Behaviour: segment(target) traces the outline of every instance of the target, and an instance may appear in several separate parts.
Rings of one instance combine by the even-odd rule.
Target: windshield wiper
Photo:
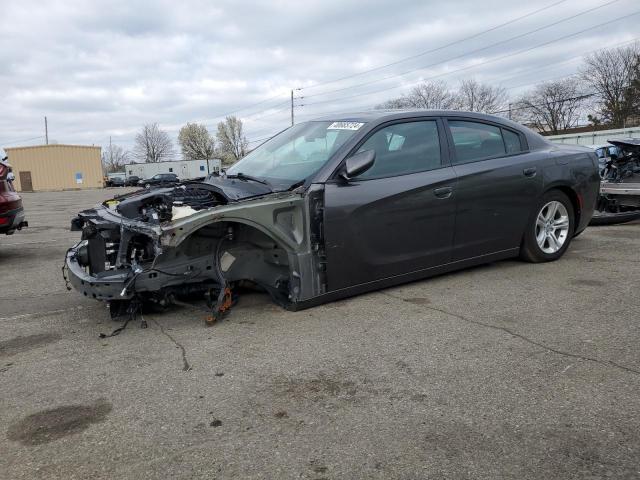
[[[251,181],[262,184],[267,186],[271,189],[272,187],[270,183],[264,180],[239,172],[236,174],[227,175],[227,178],[236,178],[238,179]]]

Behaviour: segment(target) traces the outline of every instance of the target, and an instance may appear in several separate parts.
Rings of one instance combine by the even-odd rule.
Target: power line
[[[249,115],[241,116],[242,119],[247,119],[251,118],[256,119],[271,115],[276,113],[279,111],[289,111],[290,100],[285,101],[277,104],[267,109],[259,111]],[[286,107],[276,109],[274,112],[269,112],[277,107],[281,107],[283,106],[286,105]]]
[[[546,63],[544,67],[524,70],[517,74],[505,79],[501,79],[498,81],[502,82],[523,76],[532,71],[539,72],[539,71],[577,60],[583,59],[585,55],[599,51],[605,48],[610,49],[619,47],[640,40],[640,36],[630,40],[602,47],[585,52],[578,56],[575,56],[558,62]],[[568,78],[578,75],[575,71],[574,73],[550,77],[539,79],[535,81],[511,86],[503,87],[506,90],[510,90],[553,80]]]
[[[346,90],[406,75],[408,73],[437,65],[488,49],[556,25],[575,18],[620,1],[621,0],[612,0],[604,4],[552,23],[538,28],[528,32],[472,51],[444,61],[410,70],[402,73],[342,88],[310,95],[305,97],[307,98],[319,96]],[[337,82],[346,79],[355,77],[401,63],[405,61],[423,56],[429,53],[435,52],[477,37],[536,14],[565,2],[567,0],[561,0],[550,5],[541,8],[529,13],[513,19],[491,28],[473,35],[427,51],[378,67],[372,69],[318,84],[308,87],[297,88],[296,90],[302,90]],[[263,104],[271,100],[285,96],[281,94],[220,116],[226,116],[259,105]],[[256,119],[279,113],[278,111],[274,112],[269,112],[264,115],[259,115],[269,109],[264,109],[243,118],[250,118],[258,115]],[[289,102],[281,102],[270,108],[274,108]],[[319,102],[314,102],[310,104],[301,104],[297,106],[312,105]],[[297,99],[306,98],[303,96]]]
[[[548,102],[544,104],[536,104],[524,105],[520,107],[513,107],[506,109],[489,112],[489,114],[493,114],[506,113],[514,111],[523,110],[534,108],[544,107],[549,105],[553,105],[569,101],[577,100],[581,100],[592,97],[599,94],[599,92],[592,92],[578,95],[573,97],[566,97]]]
[[[562,79],[567,79],[579,75],[576,73],[566,75],[556,76],[537,80],[532,82],[505,87],[505,90],[510,90],[516,88],[539,84],[548,81]],[[636,37],[626,41],[601,47],[584,53],[583,55],[595,52],[603,49],[604,48],[613,48],[639,41],[640,37]],[[310,113],[304,114],[298,117],[304,119],[320,116],[340,113],[344,113],[344,109],[319,112],[314,114]],[[581,55],[557,62],[546,64],[545,68],[555,65],[569,62],[581,58],[583,56]],[[362,107],[355,107],[357,108],[361,108],[363,112],[374,110],[371,106],[364,106]],[[526,70],[519,74],[510,78],[515,78],[524,75],[531,70]],[[507,109],[493,113],[501,113],[508,112],[508,109]],[[520,108],[516,109],[512,108],[512,111]],[[534,69],[537,71],[540,69]]]
[[[42,138],[46,138],[45,137],[44,135],[40,135],[40,136],[22,139],[8,141],[6,142],[0,142],[0,145],[9,145],[23,142],[30,141]]]
[[[203,121],[205,123],[211,120],[212,121],[216,119],[224,117],[235,114],[241,111],[249,109],[276,99],[281,97],[285,94],[279,94],[263,100],[246,106],[232,111],[215,116]],[[259,113],[261,112],[256,112]]]
[[[360,76],[408,61],[456,45],[483,35],[541,12],[566,2],[568,0],[561,0],[554,3],[508,21],[472,35],[449,43],[411,56],[403,58],[393,62],[339,78],[319,83],[306,87],[297,88],[296,90],[305,90],[342,81],[348,79]]]
[[[597,95],[601,92],[590,92],[571,97],[566,97],[548,102],[544,104],[532,104],[513,107],[505,109],[488,112],[490,114],[494,114],[507,113],[515,111],[524,110],[552,105],[569,101],[586,99]],[[250,144],[265,141],[270,139],[282,132],[278,132],[278,133],[262,138],[247,142]],[[340,113],[342,110],[331,112],[325,112],[322,114],[327,115],[333,113]]]
[[[547,63],[544,67],[540,68],[529,69],[501,81],[509,80],[523,76],[532,71],[538,71],[577,60],[581,60],[586,55],[600,51],[604,49],[613,49],[630,43],[639,42],[640,37],[636,37],[629,40],[587,51],[578,56],[575,56],[565,60],[551,63]],[[537,79],[536,81],[503,87],[506,90],[541,84],[549,81],[565,79],[578,76],[580,72],[573,72],[575,73]]]
[[[600,51],[604,48],[609,49],[616,48],[640,40],[640,36],[632,39],[603,47],[602,46],[597,48],[583,53],[577,56],[571,57],[567,59],[550,63],[546,63],[543,67],[539,68],[527,69],[506,79],[502,79],[501,82],[502,82],[523,76],[533,71],[537,72],[559,65],[583,59],[585,55],[586,55]],[[537,80],[532,82],[505,87],[505,90],[509,90],[526,86],[534,85],[542,82],[571,77],[579,74],[577,73],[573,73],[571,74],[556,76]]]
[[[568,0],[561,0],[552,4],[529,13],[513,19],[491,28],[473,35],[430,50],[395,62],[360,73],[323,83],[324,84],[337,82],[337,81],[356,76],[383,68],[401,63],[404,61],[426,55],[426,54],[441,50],[465,41],[472,39],[528,17],[558,5]],[[278,95],[233,111],[211,118],[215,119],[230,115],[254,107],[283,96],[284,94]],[[243,118],[250,118],[268,110],[264,109]],[[300,90],[308,88],[313,88],[322,84],[318,84],[313,86],[298,88],[295,90]],[[322,95],[331,92],[325,92],[309,96],[308,97]],[[289,102],[281,102],[270,108],[273,108]],[[271,115],[277,112],[270,112],[263,116]],[[612,0],[608,3],[614,3],[621,0]],[[264,115],[260,116],[255,118],[260,118]],[[354,88],[354,86],[346,88]]]
[[[610,0],[610,1],[597,7],[593,7],[582,12],[534,29],[517,35],[468,52],[433,63],[419,67],[410,69],[398,74],[394,74],[353,85],[301,97],[298,98],[310,98],[329,94],[352,89],[395,78],[401,77],[411,73],[447,63],[451,61],[465,57],[527,36],[576,18],[604,7],[620,1],[621,0]]]
[[[630,14],[622,16],[606,22],[599,23],[591,27],[586,28],[570,34],[559,37],[553,40],[547,41],[537,45],[520,50],[482,62],[471,65],[428,77],[424,78],[419,81],[403,85],[398,85],[387,87],[372,91],[331,99],[314,102],[300,105],[301,106],[307,106],[325,103],[330,103],[352,98],[376,94],[381,92],[409,86],[415,85],[425,81],[449,75],[481,66],[515,56],[569,38],[576,36],[588,31],[605,26],[607,25],[639,14],[640,10]]]
[[[597,27],[601,27],[627,17],[627,16],[614,19],[608,22],[599,24],[595,27],[591,27],[559,38],[539,45],[496,58],[474,65],[456,70],[432,77],[433,78],[451,74],[456,72],[473,68],[487,64],[528,51],[545,46],[551,43],[559,41],[579,34]],[[289,100],[285,100],[285,101],[278,103],[267,109],[258,111],[243,118],[253,118],[257,119],[279,114],[284,114],[289,108],[284,108],[273,111],[269,111],[270,109],[289,104]],[[297,105],[300,106],[309,106],[324,103],[329,103],[355,97],[370,95],[383,91],[402,87],[404,85],[397,85],[399,86],[390,87],[370,92],[366,92],[361,94],[353,95],[332,100],[314,102],[307,104]],[[246,106],[231,112],[222,115],[227,115],[239,112],[260,105],[262,105],[268,102],[284,96],[286,94],[282,93],[282,94],[271,97],[261,101]],[[594,10],[611,4],[620,0],[614,0],[598,7],[595,7],[587,11],[559,21],[541,28],[537,29],[539,31],[540,29],[547,28],[558,23]],[[5,145],[44,138],[44,136],[40,136],[17,140],[13,140],[10,142],[5,142]],[[451,43],[458,43],[480,35],[485,32],[480,32],[474,36]],[[563,2],[558,2],[544,8],[549,8]],[[323,93],[316,94],[313,96],[317,96],[330,93],[328,91]],[[441,50],[447,46],[443,46],[432,50]],[[531,15],[544,9],[540,9],[527,15]],[[509,89],[527,85],[517,85],[519,86],[508,87]],[[512,19],[509,23],[517,22],[517,19]],[[489,31],[499,28],[501,26],[497,26],[492,29],[486,30]],[[413,58],[422,55],[422,54],[418,54],[411,57],[407,58]],[[635,12],[628,16],[636,15],[640,12]],[[335,112],[323,112],[322,114],[330,114]],[[310,115],[304,114],[302,116],[302,119]],[[400,60],[389,65],[393,65],[402,61]],[[339,79],[333,81],[324,83],[330,83],[339,81]],[[503,43],[510,40],[505,40],[497,43]],[[344,110],[335,111],[337,113]],[[361,74],[368,73],[366,72],[361,72]],[[631,43],[629,41],[622,43]],[[421,79],[422,82],[427,79]],[[349,88],[353,88],[356,86],[348,87]],[[482,48],[485,49],[492,46]],[[425,54],[430,52],[422,52]],[[376,67],[376,69],[384,67]],[[519,36],[526,35],[527,34],[523,34]],[[350,76],[342,78],[349,78]],[[524,17],[518,17],[519,19]],[[565,61],[558,63],[564,63]],[[421,68],[427,68],[426,66]],[[311,88],[310,86],[305,88]],[[319,84],[314,86],[319,86]],[[635,39],[631,41],[637,40]]]

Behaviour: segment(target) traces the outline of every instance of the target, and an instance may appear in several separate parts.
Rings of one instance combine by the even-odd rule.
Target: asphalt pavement
[[[640,223],[591,228],[575,239],[564,259],[539,265],[505,261],[355,297],[300,312],[286,312],[258,293],[245,293],[225,321],[207,329],[202,312],[183,307],[144,316],[149,328],[132,323],[120,336],[100,339],[120,324],[110,321],[105,305],[66,290],[61,271],[65,252],[80,236],[68,228],[73,214],[113,195],[116,189],[23,194],[29,228],[0,240],[0,479],[361,479],[559,479],[640,478]]]

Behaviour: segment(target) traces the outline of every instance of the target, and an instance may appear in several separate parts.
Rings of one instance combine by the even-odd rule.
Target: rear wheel
[[[543,196],[527,226],[520,251],[520,256],[523,260],[536,263],[556,260],[564,254],[570,244],[575,228],[575,217],[572,203],[564,193],[556,190],[552,190]]]

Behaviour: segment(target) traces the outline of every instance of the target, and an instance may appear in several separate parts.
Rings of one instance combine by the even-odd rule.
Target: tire
[[[640,219],[640,211],[632,211],[615,213],[596,211],[589,224],[591,226],[596,226],[613,225],[625,223],[638,219]]]
[[[551,190],[544,195],[537,205],[527,225],[520,250],[520,258],[525,261],[536,263],[554,261],[561,257],[569,247],[575,230],[575,215],[573,206],[567,195],[557,190]]]
[[[151,187],[151,185],[149,184],[145,184],[145,189],[150,189]]]

